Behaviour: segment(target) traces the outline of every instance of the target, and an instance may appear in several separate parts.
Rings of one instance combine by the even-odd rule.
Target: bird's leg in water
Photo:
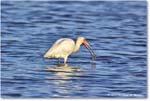
[[[60,58],[58,58],[58,64],[60,64]]]
[[[68,56],[64,57],[64,65],[66,65],[67,60]]]

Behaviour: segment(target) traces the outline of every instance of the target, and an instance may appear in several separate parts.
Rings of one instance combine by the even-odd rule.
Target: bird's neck
[[[74,51],[75,52],[77,52],[79,50],[81,43],[77,40],[75,44]]]

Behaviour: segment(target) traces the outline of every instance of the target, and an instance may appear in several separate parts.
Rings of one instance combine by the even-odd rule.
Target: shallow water
[[[1,40],[1,50],[2,54],[1,65],[1,91],[3,98],[41,98],[64,97],[68,97],[83,98],[88,97],[93,98],[114,97],[127,98],[131,97],[136,98],[142,98],[146,97],[146,2],[120,2],[116,1],[114,2],[110,1],[106,2],[58,2],[50,2],[46,1],[40,2],[35,1],[27,2],[20,1],[12,2],[8,1],[6,2],[2,1],[2,9]],[[85,36],[96,54],[96,66],[92,63],[90,54],[83,45],[78,52],[71,55],[68,60],[68,68],[60,68],[58,72],[50,69],[55,67],[57,63],[57,59],[44,59],[43,55],[48,48],[58,39],[64,37],[75,38],[78,36]]]

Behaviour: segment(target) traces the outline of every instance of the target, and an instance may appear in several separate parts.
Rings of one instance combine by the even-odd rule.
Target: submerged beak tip
[[[96,55],[94,54],[92,58],[94,62],[96,59]]]

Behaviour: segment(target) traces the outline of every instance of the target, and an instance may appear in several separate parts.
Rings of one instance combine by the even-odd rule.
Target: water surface
[[[62,2],[58,1],[54,2],[44,1],[7,1],[2,1],[2,12],[1,19],[2,17],[1,32],[1,49],[2,55],[1,62],[1,91],[3,98],[44,98],[63,97],[86,98],[84,97],[95,98],[111,97],[120,98],[146,98],[146,1],[136,2],[121,2],[117,1],[97,2],[80,1],[76,2]],[[79,36],[83,36],[86,37],[97,56],[96,65],[92,65],[90,53],[82,45],[78,52],[71,55],[68,60],[68,67],[58,71],[47,70],[55,67],[57,63],[57,59],[44,59],[43,55],[46,51],[57,39],[67,37],[74,39]]]

